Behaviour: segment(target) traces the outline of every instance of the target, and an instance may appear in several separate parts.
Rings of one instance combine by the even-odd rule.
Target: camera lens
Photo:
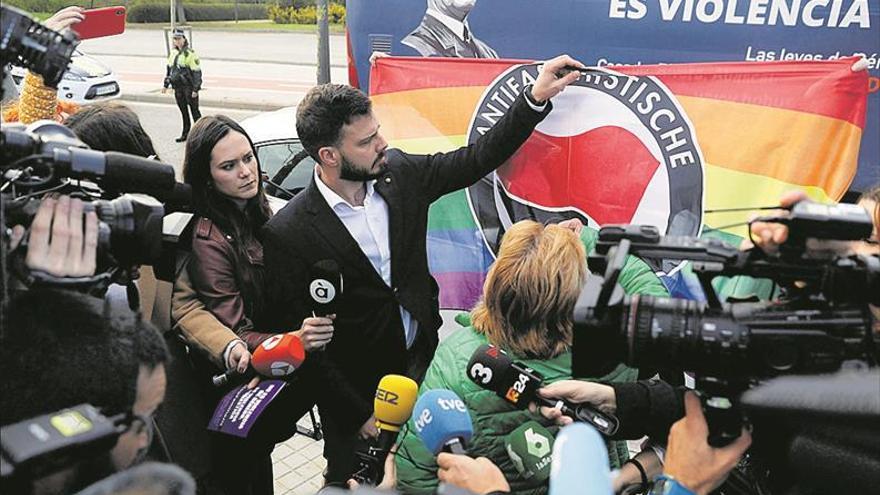
[[[705,304],[697,301],[647,296],[633,296],[628,305],[624,320],[624,331],[627,335],[629,362],[635,366],[668,366],[672,363],[688,371],[711,372],[739,367],[747,360],[749,331],[748,327],[736,322],[726,309],[715,314],[708,312]]]

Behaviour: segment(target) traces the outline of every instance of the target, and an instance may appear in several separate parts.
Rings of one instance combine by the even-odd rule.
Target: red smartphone
[[[115,35],[123,33],[125,29],[126,9],[123,5],[122,6],[110,7],[84,10],[85,17],[83,21],[70,27],[78,34],[80,39],[87,39]]]

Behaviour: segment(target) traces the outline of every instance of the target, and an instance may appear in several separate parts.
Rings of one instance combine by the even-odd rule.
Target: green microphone
[[[524,479],[531,480],[541,483],[547,481],[550,475],[551,467],[552,453],[554,438],[548,430],[537,422],[530,420],[511,432],[505,439],[505,448],[514,466]]]

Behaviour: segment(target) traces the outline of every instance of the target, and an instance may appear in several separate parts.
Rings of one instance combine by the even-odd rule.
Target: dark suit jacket
[[[426,14],[414,31],[401,40],[402,43],[413,48],[423,56],[457,57],[464,58],[498,58],[497,54],[492,48],[471,34],[469,41],[463,41],[444,24],[432,16]]]
[[[420,382],[438,344],[437,330],[441,324],[438,305],[438,286],[428,270],[426,247],[427,216],[429,205],[444,194],[466,187],[501,165],[519,148],[550,109],[550,104],[543,113],[534,112],[521,94],[506,116],[475,143],[452,152],[429,155],[414,155],[395,150],[387,151],[387,170],[376,182],[375,188],[388,204],[392,283],[390,288],[375,270],[356,242],[322,196],[313,182],[269,221],[263,231],[264,258],[267,289],[267,324],[276,329],[297,330],[305,317],[310,316],[313,306],[308,290],[311,269],[319,260],[332,259],[339,265],[343,278],[343,292],[337,311],[334,336],[324,352],[310,353],[302,370],[318,382],[321,393],[318,401],[324,415],[328,415],[344,430],[356,431],[373,412],[372,402],[378,382],[386,374],[405,374]],[[399,309],[400,304],[418,321],[418,334],[412,347],[407,351]]]

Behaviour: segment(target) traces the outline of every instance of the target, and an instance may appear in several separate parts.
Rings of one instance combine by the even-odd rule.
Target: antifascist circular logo
[[[309,288],[312,299],[320,304],[328,304],[336,297],[335,288],[332,283],[324,279],[316,279],[311,282]]]
[[[699,235],[702,222],[704,181],[703,158],[693,127],[678,100],[659,79],[649,76],[631,76],[605,68],[590,68],[574,83],[553,99],[553,109],[510,160],[467,190],[468,200],[489,251],[496,255],[504,231],[518,220],[531,219],[547,224],[575,217],[595,228],[608,224],[644,224],[656,226],[665,235]],[[514,65],[498,77],[485,91],[473,115],[468,133],[468,143],[473,143],[495,125],[509,110],[518,94],[538,77],[540,64]]]

